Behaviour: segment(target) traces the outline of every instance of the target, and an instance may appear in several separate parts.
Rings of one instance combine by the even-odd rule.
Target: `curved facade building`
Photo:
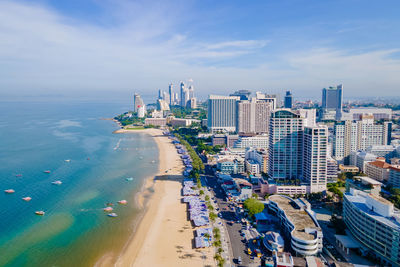
[[[269,197],[269,202],[268,207],[271,212],[275,213],[278,218],[284,234],[286,238],[290,240],[291,248],[295,251],[297,255],[308,256],[315,255],[322,251],[323,244],[322,240],[323,236],[322,231],[317,221],[313,215],[311,210],[309,210],[305,204],[299,199],[294,200],[289,197],[281,195],[273,195]]]
[[[382,260],[385,266],[400,266],[400,210],[395,210],[392,203],[381,197],[373,195],[351,188],[349,193],[344,194],[343,211],[344,220],[353,237],[360,242],[364,249],[368,249],[375,255]]]

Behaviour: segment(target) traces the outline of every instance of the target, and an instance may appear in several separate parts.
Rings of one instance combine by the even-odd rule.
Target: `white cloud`
[[[293,89],[296,97],[296,90],[320,97],[320,88],[339,83],[344,83],[347,96],[359,92],[375,96],[377,90],[383,95],[395,95],[399,85],[400,61],[391,58],[391,54],[399,50],[388,50],[357,53],[330,48],[321,48],[298,51],[269,51],[271,45],[279,46],[279,40],[237,40],[224,36],[227,41],[217,42],[206,41],[200,42],[194,40],[196,33],[177,30],[182,22],[175,14],[167,14],[171,10],[161,3],[149,10],[135,3],[126,2],[112,11],[117,20],[113,25],[103,26],[92,25],[59,14],[45,6],[15,3],[3,0],[0,4],[0,94],[29,94],[52,92],[58,93],[71,92],[79,94],[88,94],[103,90],[109,92],[117,91],[129,93],[134,90],[156,94],[156,88],[167,87],[169,82],[192,77],[196,82],[195,86],[198,94],[205,95],[219,90],[222,94],[235,89]],[[248,54],[260,58],[250,67],[246,67],[245,61]],[[269,54],[274,54],[274,59],[267,61]],[[231,64],[219,64],[228,60]]]

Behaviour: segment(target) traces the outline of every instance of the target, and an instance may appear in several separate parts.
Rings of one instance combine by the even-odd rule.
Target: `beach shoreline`
[[[208,265],[213,266],[212,249],[198,250],[194,249],[192,243],[194,236],[193,229],[190,223],[187,219],[186,205],[181,202],[182,175],[183,165],[181,160],[174,146],[169,138],[163,135],[162,130],[152,128],[146,129],[129,130],[121,129],[113,132],[119,134],[129,134],[144,133],[152,136],[158,146],[159,154],[159,162],[156,176],[145,179],[141,188],[135,195],[135,204],[141,211],[139,217],[135,219],[132,235],[117,258],[113,255],[105,254],[96,264],[96,266],[116,266],[120,267],[131,266],[201,266]]]

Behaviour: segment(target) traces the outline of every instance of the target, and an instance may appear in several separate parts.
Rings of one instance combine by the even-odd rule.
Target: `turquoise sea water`
[[[143,179],[155,175],[158,165],[158,151],[155,142],[145,134],[111,134],[117,127],[114,122],[100,119],[109,118],[128,109],[128,105],[78,102],[0,102],[0,251],[0,266],[92,266],[105,253],[111,251],[119,251],[133,231],[133,222],[138,212],[133,203],[133,196],[142,184]],[[109,201],[114,203],[114,211],[119,215],[115,218],[107,217],[103,209]],[[129,201],[125,207],[115,203],[123,198]],[[38,216],[33,213],[38,210],[46,211],[45,216]],[[15,194],[5,194],[3,190],[11,188],[15,190]],[[63,184],[58,186],[50,183],[56,180],[61,180]],[[33,199],[29,202],[24,202],[21,198],[28,196]],[[133,182],[126,181],[126,177],[134,177]],[[51,174],[46,174],[43,170],[50,170]],[[22,173],[22,177],[15,176]],[[66,158],[72,161],[65,162]]]

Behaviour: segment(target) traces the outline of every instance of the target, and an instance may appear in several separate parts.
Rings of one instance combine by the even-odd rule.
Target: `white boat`
[[[6,192],[4,193],[11,194],[15,192],[16,191],[12,189],[8,189],[3,191]]]
[[[127,204],[127,200],[122,200],[118,201],[118,204],[125,205]]]
[[[71,160],[70,159],[66,159],[65,162],[70,162]]]
[[[46,214],[45,213],[44,211],[35,211],[35,214],[38,215],[42,216]]]
[[[111,217],[115,217],[119,216],[115,213],[109,213],[111,214],[107,214],[107,216]]]
[[[125,179],[128,181],[132,181],[133,179],[133,177],[129,177]]]
[[[102,209],[106,212],[110,212],[113,211],[113,208],[111,207],[107,207],[105,208]]]
[[[28,202],[31,200],[31,197],[25,197],[21,199],[25,201]]]
[[[44,173],[50,174],[51,171],[49,170],[45,170]]]
[[[63,183],[59,180],[55,181],[53,181],[52,184],[55,185],[60,185]]]

